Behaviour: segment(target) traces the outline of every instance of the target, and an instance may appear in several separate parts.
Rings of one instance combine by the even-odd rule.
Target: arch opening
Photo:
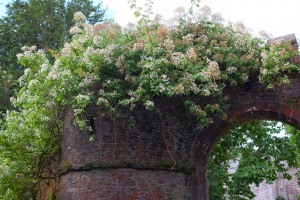
[[[288,199],[294,199],[300,191],[297,181],[296,168],[298,166],[295,142],[291,138],[298,132],[293,132],[295,129],[290,126],[275,121],[263,120],[254,120],[237,125],[225,133],[214,146],[209,158],[207,169],[209,195],[209,199],[275,199],[281,197]]]
[[[209,193],[209,189],[211,189],[212,185],[209,187],[208,176],[211,165],[209,165],[209,160],[213,154],[214,149],[222,139],[224,137],[231,131],[243,124],[248,123],[271,123],[271,120],[289,125],[299,130],[300,115],[298,110],[279,103],[256,102],[256,103],[247,104],[237,107],[229,112],[226,120],[219,120],[217,119],[198,136],[193,149],[193,158],[197,169],[196,172],[196,177],[200,195],[199,199],[213,199]],[[269,176],[269,180],[276,178],[278,178],[278,173],[274,173],[269,167],[270,172],[266,171],[264,173]],[[219,186],[223,187],[219,190],[224,192],[228,187],[228,185],[224,184],[220,180]],[[248,154],[250,158],[253,157],[252,161],[254,164],[259,162],[263,163],[263,159],[256,161],[251,154]],[[253,183],[260,183],[258,182],[263,179],[260,177]],[[228,169],[224,167],[221,171],[226,172]],[[254,170],[249,167],[248,172],[252,172]],[[240,138],[247,142],[247,138]],[[280,144],[280,139],[275,140]],[[268,151],[272,151],[271,146]],[[218,173],[215,169],[213,173]],[[286,177],[289,175],[282,173]],[[275,138],[271,137],[270,141]],[[246,162],[241,164],[246,165]],[[285,139],[285,142],[289,139]],[[255,168],[255,165],[251,166]],[[263,166],[261,166],[262,170]]]

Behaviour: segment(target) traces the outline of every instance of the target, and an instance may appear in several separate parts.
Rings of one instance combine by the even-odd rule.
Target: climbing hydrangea
[[[27,68],[21,80],[25,87],[20,94],[26,102],[32,98],[32,93],[43,101],[53,101],[53,103],[47,102],[46,105],[65,105],[77,110],[84,110],[86,106],[95,101],[110,108],[115,108],[119,106],[130,106],[134,108],[137,103],[142,103],[148,109],[156,109],[154,98],[162,96],[168,97],[177,96],[184,96],[186,100],[185,105],[191,114],[198,115],[200,128],[206,126],[209,121],[208,114],[215,113],[223,116],[226,102],[222,93],[226,85],[234,86],[249,81],[249,75],[254,72],[258,72],[260,81],[267,84],[270,89],[277,83],[283,84],[289,82],[285,73],[297,70],[296,66],[288,61],[294,52],[289,44],[281,42],[269,46],[261,39],[252,37],[243,25],[233,26],[226,26],[220,23],[219,16],[217,22],[207,20],[216,18],[204,9],[195,19],[184,20],[182,11],[176,15],[177,22],[169,23],[160,23],[156,21],[148,21],[126,30],[121,28],[118,24],[107,22],[93,26],[85,23],[85,17],[81,12],[75,13],[74,18],[76,26],[72,27],[70,31],[73,35],[72,41],[66,44],[57,56],[54,64],[50,65],[42,51],[36,52],[36,47],[23,47],[23,54],[18,54],[21,63]],[[203,107],[186,97],[193,95],[218,98],[220,102],[214,102]],[[101,86],[98,92],[90,89],[95,85]],[[25,91],[28,96],[23,97]],[[44,91],[43,95],[39,94]]]
[[[224,87],[242,84],[248,81],[251,74],[258,74],[259,80],[271,89],[277,84],[288,84],[287,73],[299,69],[289,60],[295,53],[290,44],[282,42],[268,46],[264,40],[251,36],[243,26],[224,25],[219,15],[203,10],[194,17],[186,18],[183,10],[179,9],[174,21],[165,21],[158,18],[152,21],[145,20],[136,25],[123,28],[113,22],[105,22],[101,24],[92,25],[85,23],[86,17],[80,12],[74,14],[75,26],[71,28],[72,40],[64,45],[60,52],[52,52],[54,59],[48,59],[45,52],[34,47],[22,47],[22,53],[17,55],[20,63],[26,68],[23,75],[19,80],[21,88],[16,98],[11,100],[16,109],[7,113],[5,127],[1,137],[11,138],[9,140],[24,146],[24,151],[28,151],[28,159],[32,165],[37,165],[34,161],[40,151],[55,137],[61,136],[62,128],[63,114],[66,109],[72,109],[75,116],[75,123],[83,128],[86,127],[82,117],[87,106],[93,103],[105,106],[108,110],[115,111],[118,107],[127,106],[133,109],[139,104],[150,110],[157,110],[156,99],[163,98],[181,97],[184,101],[183,105],[190,114],[196,116],[199,122],[199,128],[203,128],[212,122],[210,115],[215,114],[224,119],[227,99],[223,93]],[[205,105],[200,105],[191,98],[196,96],[214,99],[214,102],[209,102]],[[60,145],[51,148],[52,153],[56,152]],[[36,177],[31,180],[36,181]]]
[[[223,96],[223,90],[226,85],[234,86],[249,81],[249,75],[258,73],[259,80],[270,88],[274,87],[274,84],[284,84],[289,82],[286,73],[298,68],[287,60],[292,57],[294,52],[289,44],[281,42],[269,46],[261,39],[252,37],[241,23],[236,26],[223,24],[219,14],[212,14],[208,8],[204,7],[193,17],[186,19],[184,10],[179,8],[173,23],[161,23],[162,19],[153,21],[145,20],[136,26],[124,29],[117,24],[106,22],[92,26],[85,23],[86,18],[80,11],[74,14],[75,26],[69,30],[73,36],[72,40],[64,45],[60,53],[55,56],[56,60],[52,66],[42,50],[36,51],[36,47],[22,47],[23,53],[16,56],[26,68],[24,74],[20,79],[20,84],[23,88],[14,103],[24,107],[34,97],[35,101],[44,105],[67,106],[75,110],[76,120],[80,122],[80,117],[86,106],[94,102],[102,104],[111,109],[121,106],[130,106],[134,108],[137,103],[142,103],[146,108],[152,110],[156,108],[154,98],[162,96],[166,97],[181,96],[185,97],[185,105],[188,111],[198,117],[200,127],[205,127],[210,120],[209,114],[215,113],[223,117],[226,106],[226,100]],[[187,96],[196,95],[200,97],[212,97],[219,100],[201,107]],[[94,85],[98,85],[99,92],[91,89]]]

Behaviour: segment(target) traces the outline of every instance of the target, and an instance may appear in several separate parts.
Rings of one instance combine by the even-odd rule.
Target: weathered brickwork
[[[87,171],[73,172],[69,173],[61,178],[61,190],[65,192],[60,192],[59,199],[70,200],[76,199],[93,200],[105,200],[109,199],[114,200],[149,200],[154,199],[161,200],[159,199],[180,200],[191,199],[192,189],[191,190],[192,182],[191,177],[183,173],[160,171],[127,169],[121,168],[119,169],[93,170]]]
[[[101,109],[97,107],[92,107],[88,114],[96,117],[94,133],[93,134],[81,132],[78,127],[73,125],[73,114],[70,112],[66,114],[64,140],[63,138],[62,170],[59,199],[175,199],[193,199],[192,196],[198,193],[194,183],[196,180],[192,175],[195,168],[191,162],[191,146],[198,132],[195,125],[190,122],[183,124],[178,123],[179,120],[174,112],[165,111],[163,117],[142,109],[132,112],[128,110],[119,111],[119,115],[115,120],[113,115],[101,116]],[[130,117],[134,117],[135,122],[134,126],[130,127]],[[91,141],[91,136],[95,138]]]
[[[73,125],[73,116],[71,112],[67,113],[66,117],[65,128],[63,143],[63,147],[64,151],[62,159],[62,164],[72,166],[73,169],[84,168],[88,166],[95,167],[101,167],[110,166],[113,162],[114,165],[131,164],[137,165],[143,168],[143,163],[147,164],[147,169],[154,165],[169,166],[174,163],[173,159],[178,160],[179,164],[188,164],[190,159],[190,145],[195,138],[198,132],[195,127],[188,124],[180,124],[174,114],[167,111],[164,112],[163,120],[159,115],[142,109],[133,112],[126,110],[119,111],[118,117],[108,114],[105,116],[99,116],[104,113],[98,107],[92,107],[90,113],[92,117],[96,117],[95,124],[95,130],[94,135],[87,133],[82,133],[78,128]],[[130,127],[130,116],[135,121],[134,125]],[[95,138],[91,142],[91,137]],[[193,127],[190,130],[189,126]]]
[[[87,117],[94,129],[92,133],[83,133],[74,125],[72,112],[66,113],[63,141],[59,199],[63,200],[100,199],[130,199],[181,199],[204,200],[208,199],[206,170],[208,158],[214,146],[227,130],[244,121],[255,119],[272,119],[284,122],[300,128],[300,75],[290,76],[291,85],[277,86],[271,90],[266,90],[266,86],[259,83],[255,74],[248,84],[225,89],[225,93],[229,98],[229,106],[227,112],[227,117],[224,121],[213,116],[214,122],[202,131],[198,131],[195,119],[185,115],[182,104],[178,103],[180,99],[169,99],[167,104],[164,99],[156,100],[161,110],[162,115],[147,111],[142,108],[131,111],[126,109],[120,110],[117,114],[113,113],[108,114],[103,108],[90,106]],[[196,99],[199,103],[207,101],[214,101],[214,99]]]

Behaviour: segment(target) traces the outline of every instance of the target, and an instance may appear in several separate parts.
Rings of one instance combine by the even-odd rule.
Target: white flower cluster
[[[144,104],[145,108],[149,110],[152,110],[155,106],[153,101],[147,100]]]
[[[107,48],[101,49],[96,49],[94,50],[94,54],[102,55],[103,56],[105,61],[109,64],[112,64],[112,55],[114,52],[116,48],[116,45],[112,44],[107,46],[105,47]]]
[[[167,38],[164,42],[164,46],[165,46],[167,50],[172,51],[173,51],[174,47],[175,47],[174,44],[173,40],[169,38]]]
[[[29,89],[34,88],[40,84],[40,82],[38,80],[34,79],[30,80],[30,82],[28,83],[28,87]]]
[[[208,66],[206,71],[204,71],[200,72],[200,75],[203,76],[204,80],[211,80],[211,79],[215,80],[219,80],[221,76],[221,71],[220,71],[218,63],[214,61],[212,61],[208,59],[207,58]]]
[[[88,95],[79,94],[74,98],[78,101],[76,102],[88,102],[90,100],[90,96]]]
[[[59,75],[58,68],[61,64],[60,60],[56,60],[54,64],[50,70],[46,78],[46,80],[54,80],[58,79]]]
[[[23,53],[19,53],[15,56],[19,59],[17,60],[21,60],[23,57],[32,58],[33,54],[31,53],[34,51],[36,51],[37,47],[35,46],[27,47],[29,46],[24,46],[20,49],[25,52]],[[38,54],[43,56],[43,52],[38,51],[40,52]]]
[[[96,46],[100,46],[101,42],[103,41],[103,37],[98,35],[97,35],[93,38],[93,42]]]
[[[78,26],[74,26],[70,28],[69,33],[73,35],[75,35],[82,32],[82,31]]]
[[[174,65],[178,67],[182,67],[182,64],[185,59],[185,55],[183,53],[179,52],[173,52],[171,56],[171,60],[174,64]]]
[[[73,20],[76,22],[85,21],[86,20],[86,16],[81,12],[80,11],[75,13],[74,14]]]
[[[66,43],[61,51],[62,56],[67,57],[71,57],[72,55],[72,47],[70,43]]]

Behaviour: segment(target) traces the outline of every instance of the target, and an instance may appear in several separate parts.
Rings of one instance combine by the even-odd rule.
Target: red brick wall
[[[93,135],[94,140],[90,141],[90,134],[82,132],[73,124],[73,116],[71,112],[66,113],[63,143],[62,149],[61,178],[59,197],[60,200],[70,199],[74,200],[89,199],[181,199],[208,200],[206,171],[208,158],[214,146],[227,130],[244,121],[255,119],[272,119],[282,121],[300,128],[300,75],[290,75],[291,85],[279,86],[272,90],[266,90],[266,86],[259,83],[255,77],[250,79],[247,89],[242,85],[225,88],[225,94],[229,97],[227,115],[227,119],[223,120],[211,115],[214,121],[210,126],[201,131],[197,129],[196,119],[186,114],[181,98],[161,99],[156,102],[161,110],[162,115],[139,108],[132,112],[127,109],[119,110],[118,115],[108,114],[102,109],[95,107],[90,107],[86,118],[96,117]],[[205,102],[215,102],[216,98],[200,98],[194,97],[199,104],[205,105]],[[130,127],[131,117],[135,119],[135,125]]]
[[[120,168],[120,169],[91,170],[89,171],[71,172],[61,177],[61,192],[59,195],[59,199],[68,200],[80,199],[81,200],[109,200],[163,200],[161,199],[179,200],[192,199],[192,181],[190,176],[183,173],[178,172],[150,170],[141,170]]]

